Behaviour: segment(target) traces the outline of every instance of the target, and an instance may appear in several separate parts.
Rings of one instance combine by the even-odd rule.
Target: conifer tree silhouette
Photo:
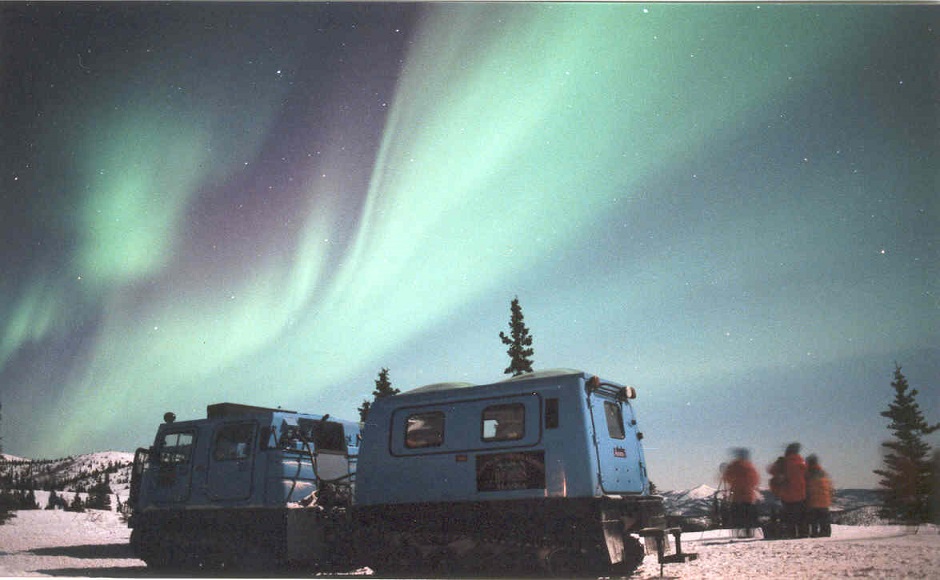
[[[509,347],[507,353],[510,358],[510,364],[503,372],[515,376],[534,371],[532,365],[533,361],[531,357],[534,353],[532,346],[533,337],[529,333],[529,329],[525,326],[523,313],[517,295],[511,302],[510,334],[508,336],[500,330],[499,336],[502,342]]]

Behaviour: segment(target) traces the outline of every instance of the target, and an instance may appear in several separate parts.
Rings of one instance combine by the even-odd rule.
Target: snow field
[[[682,535],[684,551],[698,553],[698,559],[685,564],[669,564],[664,567],[664,578],[706,579],[746,578],[750,579],[885,578],[940,578],[940,536],[937,526],[923,526],[917,530],[900,526],[843,526],[835,525],[832,538],[768,541],[731,539],[729,530],[693,532]],[[80,576],[91,577],[114,576],[152,576],[141,561],[134,558],[128,546],[130,531],[115,512],[92,510],[81,513],[46,510],[16,512],[18,516],[0,528],[0,576]],[[640,568],[631,578],[650,580],[659,577],[659,566],[654,555],[648,555]]]
[[[689,579],[764,578],[771,579],[783,578],[806,579],[829,578],[940,578],[940,530],[935,526],[922,526],[918,529],[903,526],[849,526],[833,525],[832,537],[769,541],[753,540],[731,540],[729,530],[687,533],[682,535],[683,551],[698,554],[698,559],[684,564],[665,565],[663,577]],[[660,577],[655,555],[648,555],[634,577],[646,580]]]
[[[77,576],[128,575],[133,567],[143,570],[143,562],[134,558],[128,546],[130,531],[116,512],[89,510],[83,513],[67,512],[60,510],[26,510],[16,512],[16,517],[0,527],[0,576],[32,576],[55,575]],[[128,574],[122,574],[120,568],[128,568]]]

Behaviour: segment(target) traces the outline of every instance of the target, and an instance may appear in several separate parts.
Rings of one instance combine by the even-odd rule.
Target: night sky
[[[382,366],[400,390],[443,381],[486,383],[504,378],[510,300],[518,296],[534,340],[536,368],[577,367],[638,388],[637,410],[652,478],[662,490],[717,483],[717,467],[732,446],[749,446],[762,469],[793,439],[819,455],[838,487],[874,487],[895,362],[901,364],[929,420],[940,420],[940,227],[938,7],[925,5],[407,4],[2,4],[0,26],[0,395],[4,452],[35,458],[148,446],[165,410],[185,419],[204,416],[206,404],[229,401],[354,417]]]

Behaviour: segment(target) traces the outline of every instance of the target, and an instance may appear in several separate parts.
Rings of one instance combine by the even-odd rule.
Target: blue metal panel
[[[456,400],[443,404],[428,403],[397,408],[392,413],[390,441],[390,451],[392,455],[401,456],[422,455],[439,453],[477,452],[520,447],[529,447],[539,444],[542,435],[541,414],[541,398],[537,392],[521,393],[462,400]],[[521,404],[525,411],[524,432],[520,438],[511,440],[485,441],[481,429],[481,415],[485,409],[493,405]],[[408,448],[405,440],[406,422],[409,417],[416,414],[440,412],[444,415],[444,437],[441,446],[417,448]]]
[[[611,456],[600,459],[594,437],[594,420],[584,383],[591,376],[575,371],[536,374],[490,385],[449,388],[419,389],[376,401],[370,412],[363,445],[355,500],[361,505],[445,501],[479,501],[536,497],[595,497],[607,492],[642,492],[646,486],[639,465],[638,447],[630,406],[611,397],[619,413],[631,419],[619,422],[623,438],[605,445],[601,452]],[[525,431],[518,439],[491,441],[480,432],[483,410],[493,407],[520,405],[525,408]],[[436,428],[443,424],[441,441],[418,439],[419,446],[406,442],[405,434],[410,418]],[[552,428],[545,429],[545,400],[557,400],[557,412],[553,411]],[[608,438],[603,403],[599,401],[604,436]],[[601,476],[602,467],[610,472]]]
[[[644,491],[646,485],[640,462],[641,458],[635,423],[630,405],[619,394],[617,386],[612,385],[610,389],[589,389],[588,403],[594,430],[593,438],[597,455],[599,483],[604,493],[639,493]]]
[[[217,425],[214,431],[212,447],[210,454],[207,478],[207,494],[212,501],[245,500],[252,495],[255,458],[257,453],[257,426],[255,422],[240,421],[233,423],[229,422]]]

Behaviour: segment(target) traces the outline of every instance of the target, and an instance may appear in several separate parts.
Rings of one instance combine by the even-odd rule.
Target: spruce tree
[[[89,489],[89,495],[85,504],[85,508],[93,509],[108,510],[109,512],[111,508],[110,487],[109,474],[105,472],[103,481],[97,483]]]
[[[14,509],[15,511],[15,498],[11,492],[4,490],[0,490],[0,525],[5,523],[10,519],[15,516]]]
[[[379,398],[394,395],[400,393],[400,390],[392,387],[389,378],[389,369],[383,367],[379,372],[378,377],[375,381],[375,388],[373,392],[373,401]],[[360,416],[360,421],[364,423],[371,407],[371,402],[364,399],[362,404],[358,409]]]
[[[504,374],[510,374],[515,377],[533,371],[531,358],[535,350],[531,347],[533,339],[524,323],[524,317],[517,295],[511,302],[510,336],[500,330],[499,336],[502,342],[509,347],[507,353],[510,358],[510,366],[504,370]]]
[[[371,408],[371,402],[364,399],[358,410],[360,418],[360,422],[363,423],[365,422],[369,412]]]
[[[27,490],[25,494],[24,504],[21,509],[32,510],[36,510],[41,509],[37,501],[34,489],[30,488],[32,489]]]
[[[928,522],[929,518],[929,505],[933,483],[932,464],[930,458],[930,446],[924,441],[924,437],[940,428],[940,424],[928,425],[916,401],[917,389],[910,389],[907,380],[901,371],[901,366],[895,363],[894,380],[891,384],[895,391],[894,400],[886,411],[879,413],[890,420],[888,428],[893,434],[893,438],[881,444],[887,449],[883,461],[883,468],[873,471],[879,476],[883,502],[880,516],[888,519],[912,524]]]
[[[72,500],[68,505],[65,511],[81,512],[85,512],[85,504],[78,493],[75,494]]]

